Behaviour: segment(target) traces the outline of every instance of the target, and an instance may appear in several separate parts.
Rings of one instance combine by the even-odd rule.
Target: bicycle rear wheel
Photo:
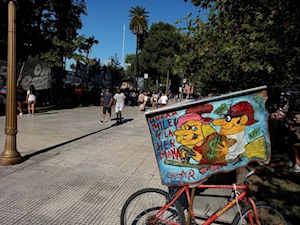
[[[166,192],[162,190],[153,188],[146,188],[148,189],[143,189],[133,194],[128,198],[123,207],[121,213],[121,225],[152,225],[156,224],[165,225],[170,224],[185,225],[185,218],[182,207],[177,201],[165,211],[163,215],[154,223],[150,220],[156,219],[155,215],[170,199],[170,195]]]
[[[290,223],[286,220],[284,218],[282,214],[277,207],[262,201],[259,201],[255,202],[257,209],[260,224],[263,225],[289,225]],[[232,223],[232,225],[256,225],[257,223],[255,219],[254,212],[251,205],[248,205],[242,209],[241,214],[241,216],[238,212]]]

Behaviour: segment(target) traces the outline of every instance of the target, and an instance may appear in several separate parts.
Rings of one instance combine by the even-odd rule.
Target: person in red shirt
[[[76,90],[75,93],[77,95],[77,99],[80,107],[81,105],[82,107],[82,98],[83,90],[81,86],[82,85],[79,85]]]

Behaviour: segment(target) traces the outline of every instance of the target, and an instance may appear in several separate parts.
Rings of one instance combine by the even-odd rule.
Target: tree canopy
[[[146,32],[148,28],[149,18],[148,14],[149,14],[145,7],[141,6],[134,6],[136,7],[132,7],[129,11],[130,24],[129,28],[132,32],[132,33],[136,35],[136,50],[134,67],[134,71],[135,75],[138,75],[138,54],[140,49],[141,51],[141,41],[143,40],[145,32]]]
[[[130,25],[129,29],[131,30],[133,34],[143,34],[148,28],[148,24],[149,20],[148,17],[149,12],[147,12],[145,7],[141,6],[134,6],[136,7],[132,7],[129,11]]]
[[[83,35],[80,35],[75,39],[74,44],[74,48],[75,50],[71,56],[71,57],[77,61],[78,60],[80,60],[86,63],[86,64],[93,65],[96,63],[94,62],[99,60],[91,59],[89,57],[89,55],[92,50],[93,45],[97,45],[98,44],[98,40],[93,36],[87,38]]]
[[[40,58],[50,66],[54,66],[63,67],[63,57],[71,58],[75,56],[79,57],[79,54],[88,49],[90,49],[93,44],[97,44],[99,42],[93,37],[78,36],[78,30],[82,28],[83,25],[81,19],[81,15],[87,15],[86,9],[86,5],[84,0],[27,0],[23,0],[21,1],[17,1],[17,20],[17,59],[20,61],[25,61],[29,55]],[[1,30],[3,31],[7,30],[7,0],[0,0],[0,22]],[[7,51],[7,32],[1,32],[0,37],[0,59],[6,59]]]
[[[118,56],[116,52],[113,56],[109,57],[109,62],[107,66],[111,72],[112,76],[113,82],[122,82],[122,79],[123,81],[125,75],[124,68],[122,67]]]
[[[136,54],[127,54],[125,57],[126,69],[125,74],[126,72],[126,79],[134,80],[135,76],[134,71],[135,55]]]
[[[300,2],[292,0],[271,0],[255,1],[239,0],[240,1],[231,0],[222,1],[216,0],[192,0],[193,4],[201,9],[209,9],[208,21],[204,22],[200,17],[190,18],[186,18],[186,26],[182,35],[181,52],[177,57],[177,61],[181,63],[181,69],[185,71],[188,76],[195,78],[198,82],[198,90],[206,92],[213,90],[220,93],[252,87],[266,84],[270,86],[288,86],[300,80],[298,75],[299,67],[300,51],[299,45],[300,25],[299,21],[300,17]]]
[[[160,22],[158,23],[153,23],[148,33],[148,37],[144,40],[144,46],[141,52],[141,67],[144,72],[148,72],[150,77],[160,76],[165,77],[168,68],[168,64],[172,63],[174,59],[175,54],[179,51],[180,45],[180,35],[176,27],[168,23]],[[171,58],[171,62],[168,62],[168,58]]]

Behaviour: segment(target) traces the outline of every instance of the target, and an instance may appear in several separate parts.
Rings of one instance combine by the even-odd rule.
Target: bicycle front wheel
[[[123,207],[121,213],[121,225],[152,225],[156,224],[165,225],[165,224],[184,225],[185,223],[185,218],[182,207],[177,201],[166,210],[161,217],[157,218],[156,214],[162,207],[164,205],[168,203],[170,199],[170,195],[166,192],[162,190],[153,188],[146,188],[148,189],[143,189],[135,193],[128,198]]]
[[[274,206],[265,202],[261,201],[260,201],[255,202],[255,203],[260,224],[263,225],[289,225],[290,223],[286,220],[284,218],[281,212]],[[254,225],[258,224],[255,218],[254,212],[252,207],[253,206],[249,205],[242,209],[241,214],[237,213],[232,223],[232,225]]]

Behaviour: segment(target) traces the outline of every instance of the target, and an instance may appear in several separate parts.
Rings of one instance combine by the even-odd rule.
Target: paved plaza
[[[36,225],[55,224],[100,224],[115,225],[119,224],[121,208],[128,197],[137,190],[148,187],[167,189],[161,185],[159,173],[155,158],[150,135],[143,112],[138,112],[136,107],[126,107],[124,111],[124,123],[116,126],[115,121],[100,123],[102,108],[98,107],[84,107],[73,109],[44,112],[32,117],[26,115],[18,116],[17,148],[26,161],[18,165],[10,166],[0,166],[0,224]],[[0,152],[4,150],[5,135],[3,131],[5,126],[5,117],[0,117],[0,128],[2,132],[0,136]],[[206,208],[207,204],[197,201],[198,208]]]

